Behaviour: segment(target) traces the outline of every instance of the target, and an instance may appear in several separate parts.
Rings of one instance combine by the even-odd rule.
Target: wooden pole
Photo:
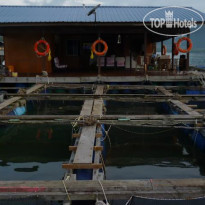
[[[186,70],[189,70],[189,65],[190,57],[190,53],[188,51],[187,55],[186,66]],[[189,46],[188,40],[187,43],[187,50]],[[188,34],[187,37],[190,38],[190,34]]]
[[[144,72],[146,75],[147,71],[147,31],[145,31],[144,34]]]
[[[161,55],[163,55],[163,41],[161,41]]]
[[[174,43],[175,37],[172,37],[172,68],[171,66],[173,72],[174,69]]]

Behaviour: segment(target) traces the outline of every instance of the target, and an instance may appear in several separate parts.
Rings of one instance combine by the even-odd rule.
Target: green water
[[[205,174],[204,155],[197,150],[187,136],[185,136],[181,130],[171,129],[147,128],[143,128],[120,126],[112,126],[109,133],[110,141],[106,137],[106,154],[105,158],[106,170],[106,175],[107,179],[122,179],[179,178],[186,178],[203,177]],[[0,129],[0,180],[57,180],[62,178],[65,171],[61,167],[62,163],[69,160],[70,154],[67,147],[73,143],[71,136],[72,130],[71,125],[41,125],[16,125],[2,126]],[[79,114],[83,102],[31,102],[27,104],[28,111],[27,114]],[[109,101],[107,104],[107,114],[141,114],[142,112],[153,113],[162,113],[159,107],[152,104],[118,103]]]

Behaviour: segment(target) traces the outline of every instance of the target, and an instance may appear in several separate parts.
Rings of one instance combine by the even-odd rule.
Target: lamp
[[[118,38],[117,44],[121,44],[121,35],[119,33]]]

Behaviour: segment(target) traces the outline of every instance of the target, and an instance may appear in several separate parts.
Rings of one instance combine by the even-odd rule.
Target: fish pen
[[[0,151],[2,158],[0,164],[3,168],[0,183],[0,198],[3,204],[11,200],[32,200],[40,199],[42,204],[47,204],[49,200],[59,204],[59,200],[65,204],[77,201],[100,202],[107,200],[113,205],[119,200],[126,200],[130,204],[136,204],[144,200],[144,204],[149,202],[145,200],[160,200],[158,204],[168,200],[175,200],[175,204],[182,202],[186,205],[186,199],[195,203],[204,201],[205,171],[203,159],[205,148],[205,138],[204,134],[205,90],[200,84],[194,86],[178,85],[163,86],[159,85],[140,85],[104,84],[37,84],[24,88],[10,87],[4,95],[4,100],[0,105],[1,114],[0,116],[1,130],[6,129],[10,126],[19,126],[7,135],[2,130],[0,141],[4,148]],[[39,171],[39,181],[28,174],[38,170],[40,165],[36,163],[30,163],[29,168],[12,165],[8,162],[47,162],[58,161],[49,165],[51,172],[59,173],[58,178],[48,171]],[[23,177],[17,173],[24,173],[28,180],[21,180]],[[26,143],[26,148],[19,142],[20,138]],[[24,131],[28,125],[28,131]],[[199,168],[200,174],[196,172]]]
[[[205,200],[205,102],[205,78],[204,71],[190,67],[191,52],[193,44],[190,34],[200,29],[204,25],[205,14],[193,8],[171,7],[167,12],[167,7],[99,6],[94,7],[50,6],[0,6],[0,28],[1,32],[0,55],[0,184],[0,204],[51,204],[62,205],[77,204],[116,205],[125,204],[129,205],[138,204],[202,204]],[[168,19],[165,25],[151,29],[155,17]],[[183,23],[183,27],[171,27],[175,18]],[[187,22],[196,24],[194,31],[192,26],[187,26]],[[165,45],[165,41],[170,41],[170,47]],[[161,52],[156,49],[159,44]]]

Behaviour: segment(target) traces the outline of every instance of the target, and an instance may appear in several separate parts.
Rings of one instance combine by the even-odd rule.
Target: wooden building
[[[143,23],[143,19],[146,14],[159,7],[118,7],[114,6],[108,7],[101,7],[96,10],[96,22],[95,15],[87,15],[92,8],[90,7],[40,7],[0,6],[0,33],[4,39],[5,61],[7,67],[12,66],[19,76],[25,76],[30,77],[38,75],[45,69],[50,76],[58,76],[62,77],[69,76],[95,76],[99,74],[97,57],[91,58],[91,44],[100,37],[100,38],[107,42],[109,48],[107,53],[101,64],[101,74],[110,76],[127,75],[143,75],[148,70],[160,72],[161,68],[156,69],[151,61],[151,56],[156,53],[156,43],[161,41],[163,47],[163,41],[172,37],[159,35],[147,30]],[[34,43],[41,39],[45,39],[49,44],[51,49],[52,60],[48,61],[47,57],[38,57],[34,51]],[[53,61],[56,56],[59,60],[59,64],[64,65],[68,67],[60,70]],[[173,34],[183,33],[186,29],[172,29]],[[174,70],[173,65],[174,54],[170,59],[170,67],[169,72]],[[187,53],[187,69],[188,67],[189,56]],[[166,28],[158,29],[158,31],[163,30]],[[174,36],[172,38],[174,43]]]

